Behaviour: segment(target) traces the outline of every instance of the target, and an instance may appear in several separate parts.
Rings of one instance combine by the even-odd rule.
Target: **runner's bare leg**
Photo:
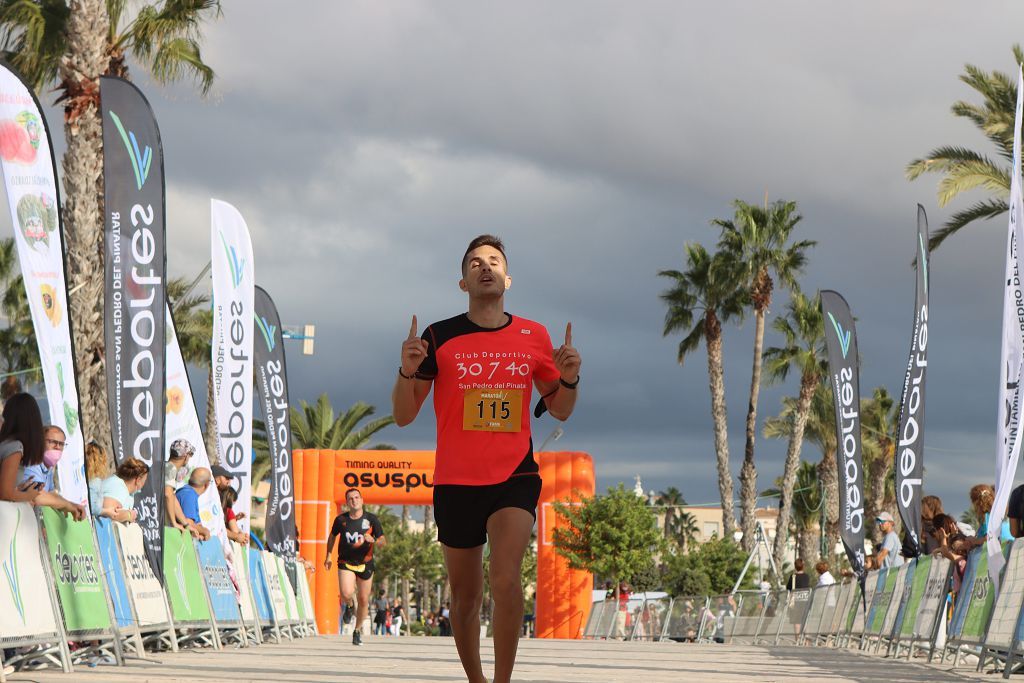
[[[356,591],[356,579],[355,574],[350,571],[339,569],[338,574],[340,601],[343,612],[345,606],[351,605]]]
[[[368,607],[372,590],[372,578],[364,580],[356,578],[357,594],[357,610],[355,624],[355,630],[361,632],[362,625],[368,614]]]
[[[518,508],[504,508],[497,511],[488,518],[487,527],[490,550],[490,585],[493,602],[493,634],[495,658],[494,683],[506,683],[510,681],[515,662],[516,654],[523,621],[524,602],[521,579],[521,566],[534,524],[534,517],[525,510]]]
[[[465,549],[442,546],[452,592],[451,597],[450,618],[452,630],[458,652],[469,683],[487,683],[481,668],[479,635],[480,629],[480,614],[483,592],[483,546]]]

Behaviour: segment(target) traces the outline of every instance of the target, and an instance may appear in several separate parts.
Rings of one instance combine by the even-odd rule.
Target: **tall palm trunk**
[[[777,567],[781,567],[787,547],[790,521],[792,514],[794,488],[798,470],[804,432],[815,391],[820,379],[816,373],[806,373],[802,376],[797,408],[789,441],[784,466],[779,516],[777,525],[773,551],[773,558]]]
[[[219,456],[217,448],[217,425],[215,405],[214,382],[213,370],[212,367],[208,376],[207,388],[206,429],[204,440],[208,455],[212,464],[219,464]]]
[[[892,454],[890,449],[885,448],[884,452],[872,460],[867,472],[868,479],[867,492],[865,499],[865,521],[868,527],[867,536],[875,542],[881,541],[881,535],[877,530],[877,526],[874,522],[880,512],[887,510],[885,503],[886,493],[886,481]],[[895,510],[888,510],[895,515]]]
[[[724,392],[724,383],[722,359],[722,337],[721,324],[714,312],[710,310],[704,316],[704,332],[707,349],[710,393],[712,398],[712,415],[714,426],[714,435],[719,487],[723,511],[723,538],[731,540],[735,524],[735,517],[733,507],[733,485],[729,462],[729,456],[726,407]]]
[[[823,491],[827,499],[825,504],[826,516],[826,524],[822,532],[825,537],[825,559],[830,560],[834,552],[835,546],[839,539],[838,521],[839,517],[838,475],[836,453],[835,449],[826,449],[818,466],[818,473],[823,485]]]
[[[67,146],[63,157],[64,203],[64,226],[66,242],[66,266],[69,290],[74,292],[70,302],[82,425],[86,442],[94,440],[111,453],[111,435],[108,411],[104,354],[104,308],[102,134],[98,94],[98,78],[108,65],[105,50],[109,25],[105,0],[71,0],[67,28],[67,53],[60,63],[59,74],[62,85],[70,96],[65,106],[65,131]]]
[[[807,526],[800,531],[797,546],[797,553],[799,557],[804,563],[805,567],[809,569],[814,566],[819,555],[820,529],[815,521],[810,521]]]
[[[749,552],[754,548],[756,519],[755,514],[757,496],[756,469],[754,458],[754,451],[756,432],[757,407],[762,370],[762,359],[765,318],[765,309],[758,307],[755,311],[755,327],[754,352],[750,392],[746,421],[744,458],[740,473],[740,495],[741,513],[742,545],[745,551]]]

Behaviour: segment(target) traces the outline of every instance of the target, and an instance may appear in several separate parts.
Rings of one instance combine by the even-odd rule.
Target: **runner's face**
[[[466,271],[463,278],[460,282],[460,288],[468,293],[471,298],[500,298],[511,285],[511,279],[506,272],[507,265],[500,251],[493,247],[484,245],[474,250],[467,257]]]
[[[346,496],[346,503],[350,510],[357,511],[361,509],[363,504],[360,493],[353,491]]]

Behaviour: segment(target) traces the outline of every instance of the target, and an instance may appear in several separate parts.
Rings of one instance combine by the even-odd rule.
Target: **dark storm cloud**
[[[170,269],[193,275],[209,260],[209,197],[236,204],[253,232],[257,279],[275,297],[285,324],[317,324],[317,354],[309,359],[288,348],[293,398],[312,400],[327,391],[337,408],[365,399],[386,413],[401,342],[413,312],[423,321],[447,317],[465,305],[457,286],[459,258],[469,237],[488,230],[506,237],[514,282],[507,308],[547,324],[557,345],[569,319],[584,360],[580,405],[556,447],[591,451],[602,487],[640,473],[646,488],[681,487],[689,499],[707,503],[717,499],[704,351],[675,364],[675,339],[662,339],[661,269],[680,267],[685,241],[714,242],[710,219],[729,216],[731,199],[793,198],[804,216],[799,236],[819,240],[802,284],[807,291],[827,286],[844,292],[858,318],[865,394],[881,383],[897,394],[909,343],[915,203],[924,203],[936,228],[951,212],[935,207],[933,180],[904,181],[905,163],[940,144],[961,143],[988,152],[987,141],[948,113],[950,103],[971,93],[956,79],[965,61],[1009,71],[1018,10],[1008,3],[986,7],[986,32],[963,32],[979,20],[977,7],[948,3],[860,3],[846,7],[813,3],[478,3],[457,5],[308,2],[297,12],[269,12],[262,3],[225,2],[223,18],[208,29],[204,55],[220,76],[211,99],[201,100],[184,87],[163,90],[145,85],[161,125],[169,183]],[[929,388],[929,444],[956,444],[928,453],[928,479],[953,511],[965,506],[967,481],[956,475],[958,461],[975,448],[986,463],[993,444],[1000,277],[1005,220],[954,238],[934,256]],[[753,326],[726,328],[726,374],[733,460],[739,470]],[[430,448],[434,428],[425,414],[412,428],[387,430],[380,439],[406,447]],[[760,486],[765,489],[780,472],[784,445],[759,439]],[[761,392],[761,415],[774,414],[793,382]],[[539,441],[554,427],[547,417],[535,430]],[[779,293],[771,311],[782,312],[787,296]],[[992,478],[987,465],[971,476]]]

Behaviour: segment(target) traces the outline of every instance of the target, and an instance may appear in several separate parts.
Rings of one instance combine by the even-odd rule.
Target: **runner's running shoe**
[[[353,632],[353,637],[352,642],[354,646],[361,646],[361,633],[358,629]]]

